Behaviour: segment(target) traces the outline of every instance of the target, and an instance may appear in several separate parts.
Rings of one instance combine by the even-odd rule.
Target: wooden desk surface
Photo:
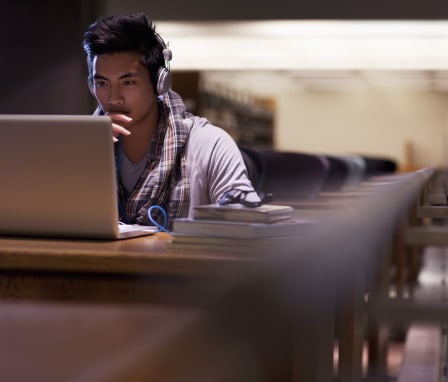
[[[417,207],[417,217],[420,218],[445,219],[448,219],[448,206],[434,205],[435,206],[429,205],[422,205]]]
[[[425,225],[427,226],[414,226],[406,228],[405,237],[406,244],[410,245],[427,246],[448,246],[448,226]]]
[[[212,254],[208,251],[183,253],[178,251],[171,253],[167,248],[170,236],[163,233],[155,235],[114,241],[70,240],[27,238],[0,238],[0,299],[14,300],[108,302],[136,302],[153,303],[157,302],[194,305],[211,299],[222,292],[223,288],[236,281],[244,280],[249,273],[257,270],[256,264],[263,264],[254,256],[236,255],[229,253]]]
[[[0,297],[42,299],[69,299],[93,301],[115,301],[114,296],[118,301],[137,300],[150,301],[176,298],[182,300],[187,297],[183,292],[191,296],[199,292],[212,292],[215,286],[220,282],[228,283],[247,278],[248,274],[259,269],[255,265],[266,266],[257,253],[216,253],[210,250],[181,252],[176,250],[171,252],[167,243],[169,239],[165,233],[151,236],[114,241],[34,239],[0,237]],[[402,204],[410,189],[423,183],[425,173],[413,175],[394,177],[394,182],[380,182],[383,196],[396,198]],[[325,217],[331,217],[339,212],[340,208],[324,210]],[[364,209],[370,206],[367,200],[359,205]],[[369,217],[377,210],[367,210]],[[295,214],[300,216],[305,213],[303,209]],[[378,192],[372,190],[372,197]],[[384,217],[390,212],[384,210]],[[386,193],[385,189],[392,191]]]
[[[427,204],[431,205],[435,205],[446,206],[447,204],[447,197],[446,193],[439,192],[437,193],[431,193],[427,195],[425,195],[425,200],[423,201]]]
[[[206,270],[209,273],[225,271],[227,265],[246,262],[251,263],[256,259],[248,257],[236,257],[231,254],[225,256],[208,253],[188,253],[184,255],[180,253],[170,253],[167,249],[168,243],[171,238],[168,234],[159,233],[151,236],[112,241],[78,240],[45,239],[35,238],[12,238],[0,237],[0,271],[9,270],[75,272],[116,273],[125,274],[183,274],[187,275],[202,273]]]

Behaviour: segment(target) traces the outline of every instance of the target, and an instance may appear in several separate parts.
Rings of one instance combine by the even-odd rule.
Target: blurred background
[[[156,22],[157,29],[172,50],[173,88],[183,96],[190,111],[204,116],[225,129],[241,144],[256,147],[329,154],[354,154],[388,157],[396,161],[400,170],[405,171],[425,166],[444,166],[448,159],[448,3],[441,1],[412,3],[401,1],[302,1],[278,0],[273,2],[237,1],[212,2],[203,0],[155,2],[134,0],[83,0],[68,2],[52,0],[30,1],[3,1],[0,22],[2,90],[0,97],[0,114],[90,114],[96,107],[87,87],[85,57],[80,43],[85,29],[98,16],[118,13],[145,12]]]

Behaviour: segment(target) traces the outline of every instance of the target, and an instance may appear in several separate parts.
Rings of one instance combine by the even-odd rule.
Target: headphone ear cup
[[[169,90],[171,83],[171,77],[172,77],[170,72],[166,67],[162,67],[158,69],[157,79],[157,83],[156,88],[158,96],[159,95],[161,95],[165,93]]]

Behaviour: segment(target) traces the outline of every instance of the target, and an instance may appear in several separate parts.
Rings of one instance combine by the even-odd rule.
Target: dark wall
[[[45,0],[33,1],[15,0],[2,5],[0,16],[0,48],[3,56],[0,62],[0,73],[2,73],[2,83],[0,95],[0,113],[45,114],[76,114],[89,112],[92,102],[87,88],[85,60],[81,45],[82,32],[93,9],[88,1],[75,1]]]
[[[158,1],[136,0],[102,0],[103,8],[109,13],[145,11],[155,20],[245,20],[268,19],[448,19],[448,1],[442,0],[411,1],[407,0],[276,0],[272,1],[248,0],[243,1],[237,0],[216,1],[204,0],[192,0],[188,1],[182,0]]]

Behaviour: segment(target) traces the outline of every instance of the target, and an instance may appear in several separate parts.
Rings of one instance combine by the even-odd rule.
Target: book
[[[180,254],[193,253],[196,255],[205,255],[208,257],[217,255],[220,256],[232,257],[236,256],[240,258],[251,259],[259,259],[263,254],[268,253],[277,252],[284,243],[284,237],[278,237],[256,238],[252,239],[223,237],[180,235],[174,234],[172,240],[168,244],[168,249],[171,254]]]
[[[267,223],[290,219],[294,217],[294,210],[293,206],[272,204],[264,204],[260,206],[251,208],[238,203],[231,203],[222,205],[218,204],[198,205],[193,210],[193,218],[199,220],[222,220],[229,221],[252,222],[263,222]]]
[[[241,238],[250,239],[272,237],[282,237],[300,234],[307,231],[310,227],[315,227],[319,220],[301,219],[294,218],[271,223],[249,222],[228,221],[220,220],[191,219],[187,218],[178,218],[173,220],[173,225],[172,234],[177,235],[208,236],[215,237]]]

